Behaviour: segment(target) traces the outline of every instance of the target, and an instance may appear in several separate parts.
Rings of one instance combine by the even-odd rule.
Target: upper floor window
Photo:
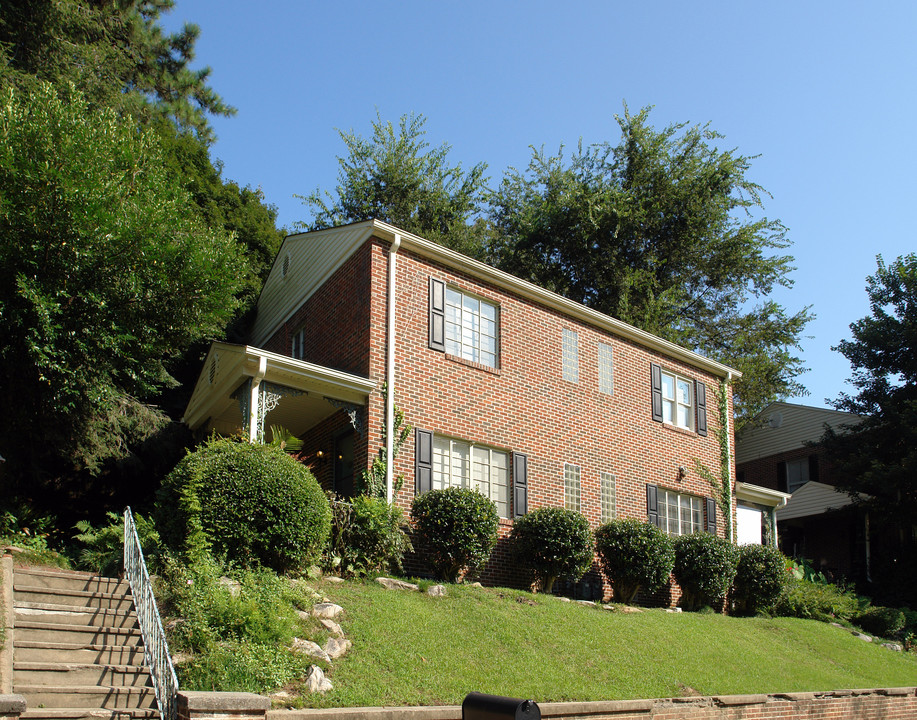
[[[493,368],[497,367],[498,344],[497,337],[497,305],[446,285],[443,281],[430,277],[429,320],[429,348]]]
[[[613,360],[612,345],[604,343],[598,343],[598,375],[599,391],[602,393],[612,395],[614,388],[613,365]]]
[[[810,461],[808,457],[799,459],[786,461],[786,480],[787,492],[793,493],[810,480]]]
[[[652,420],[695,431],[702,436],[707,436],[706,393],[706,385],[702,382],[693,380],[662,369],[660,365],[653,363],[651,369]]]
[[[578,334],[574,331],[564,328],[562,335],[562,347],[563,379],[568,382],[578,383]]]
[[[564,468],[564,507],[568,510],[581,511],[581,481],[580,466],[575,464],[565,463]]]
[[[291,355],[293,358],[302,360],[305,356],[304,339],[304,329],[300,329],[294,333],[291,343]]]

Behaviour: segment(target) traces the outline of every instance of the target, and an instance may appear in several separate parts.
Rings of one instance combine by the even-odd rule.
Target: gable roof
[[[825,424],[837,430],[845,425],[853,424],[859,421],[859,417],[852,413],[783,402],[774,402],[769,405],[757,416],[755,421],[744,428],[736,439],[736,463],[738,464],[800,448],[810,442],[817,442],[823,436]]]
[[[287,236],[281,247],[258,301],[258,312],[252,334],[252,344],[262,346],[270,337],[331,275],[372,236],[391,242],[400,239],[400,248],[464,273],[541,305],[707,371],[718,377],[741,377],[741,372],[526,281],[442,246],[378,220],[370,220],[349,225]]]

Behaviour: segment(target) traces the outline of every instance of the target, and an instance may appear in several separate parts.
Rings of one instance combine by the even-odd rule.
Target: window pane
[[[662,394],[664,398],[673,400],[675,396],[674,379],[671,375],[662,374]]]
[[[598,343],[598,361],[599,391],[606,394],[613,394],[613,361],[612,348],[609,344]]]
[[[480,305],[481,316],[488,321],[495,327],[496,315],[496,306],[482,301]]]
[[[691,392],[689,383],[680,379],[678,381],[678,402],[686,405],[691,403]]]
[[[690,427],[690,407],[682,405],[678,405],[677,414],[677,425],[687,428]]]
[[[670,400],[663,400],[663,422],[674,423],[674,402]]]

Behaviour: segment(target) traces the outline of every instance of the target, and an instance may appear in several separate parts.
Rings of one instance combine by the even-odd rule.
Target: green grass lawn
[[[320,582],[317,589],[346,609],[340,623],[355,646],[347,656],[336,661],[328,674],[336,689],[324,696],[305,696],[302,701],[309,706],[390,706],[458,704],[470,690],[533,699],[540,702],[669,697],[690,694],[692,689],[703,695],[809,691],[849,688],[910,686],[917,684],[917,653],[897,653],[856,638],[846,631],[821,622],[792,619],[736,618],[711,614],[669,613],[656,609],[630,615],[505,589],[447,586],[448,597],[432,598],[418,592],[388,591],[373,583],[348,582],[342,585]]]

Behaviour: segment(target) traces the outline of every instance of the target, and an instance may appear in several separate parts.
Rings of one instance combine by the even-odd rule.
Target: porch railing
[[[124,513],[124,563],[125,573],[131,588],[143,639],[145,661],[152,677],[157,703],[162,720],[175,720],[177,716],[176,698],[178,691],[178,683],[147,570],[131,510],[128,506]]]

